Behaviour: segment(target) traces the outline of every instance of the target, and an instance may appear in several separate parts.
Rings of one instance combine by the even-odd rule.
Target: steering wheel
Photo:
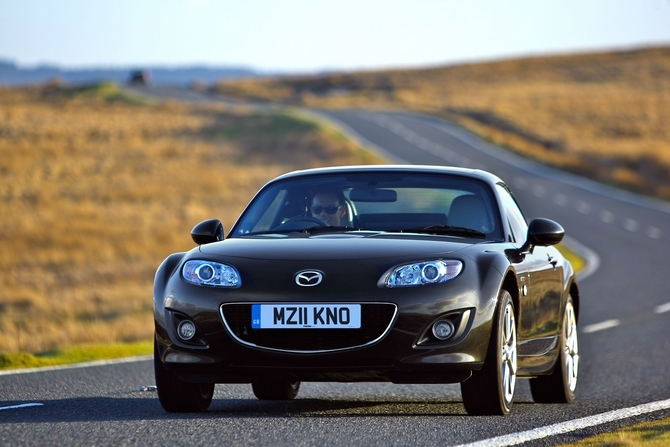
[[[273,230],[289,230],[293,229],[298,230],[304,230],[315,226],[324,227],[330,226],[319,219],[311,216],[297,216],[292,218],[291,218],[282,224],[274,228]]]

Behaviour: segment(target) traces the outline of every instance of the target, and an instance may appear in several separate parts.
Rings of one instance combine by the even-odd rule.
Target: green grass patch
[[[291,134],[302,134],[316,131],[320,128],[317,123],[286,114],[255,114],[250,119],[246,119],[242,121],[237,125],[230,126],[224,129],[217,129],[216,136],[232,139],[236,139],[248,136],[259,136],[282,137]]]
[[[640,446],[649,447],[664,447],[670,445],[670,418],[660,419],[662,420],[641,423],[615,432],[607,433],[588,438],[575,443],[562,445],[562,447],[636,447]]]
[[[73,97],[88,99],[99,99],[110,102],[120,102],[132,104],[143,104],[147,103],[147,99],[121,88],[118,84],[111,82],[102,82],[91,85],[72,89]]]
[[[0,370],[51,366],[70,364],[91,361],[112,359],[152,354],[153,350],[153,342],[152,340],[128,343],[94,344],[83,344],[36,353],[0,353]]]
[[[123,88],[114,82],[104,81],[96,83],[80,86],[73,87],[56,84],[49,86],[45,88],[42,95],[44,99],[65,101],[70,100],[97,101],[102,101],[110,103],[119,102],[130,104],[146,104],[154,102],[154,100]]]

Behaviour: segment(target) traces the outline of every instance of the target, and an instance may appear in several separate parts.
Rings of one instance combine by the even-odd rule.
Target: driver
[[[344,195],[341,191],[320,191],[314,195],[310,209],[312,216],[319,219],[329,226],[342,226],[341,222],[345,218],[347,211]]]

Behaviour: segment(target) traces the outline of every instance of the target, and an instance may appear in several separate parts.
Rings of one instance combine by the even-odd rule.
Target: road
[[[394,161],[417,164],[446,164],[486,169],[502,177],[515,192],[528,218],[547,217],[560,222],[573,240],[584,246],[598,268],[580,279],[582,302],[579,325],[582,360],[576,401],[569,405],[534,405],[527,382],[521,379],[511,415],[504,417],[470,417],[465,414],[458,385],[422,385],[303,383],[298,399],[291,402],[261,402],[254,398],[248,385],[217,385],[211,409],[205,414],[166,414],[160,407],[155,392],[139,390],[154,383],[152,365],[148,360],[0,376],[0,443],[20,445],[284,445],[337,445],[348,446],[435,445],[446,446],[468,443],[521,432],[623,408],[670,399],[670,312],[666,255],[670,250],[670,205],[607,188],[587,180],[566,175],[513,156],[444,121],[409,114],[355,111],[322,112],[365,144],[380,151]],[[531,441],[528,445],[555,445],[642,420],[670,415],[669,404],[659,411]]]

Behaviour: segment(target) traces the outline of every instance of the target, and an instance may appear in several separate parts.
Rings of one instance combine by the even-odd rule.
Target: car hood
[[[230,238],[220,242],[199,246],[200,252],[208,255],[251,259],[274,260],[359,260],[389,258],[403,258],[414,257],[418,259],[444,256],[484,241],[429,235],[415,235],[391,233],[355,234],[343,234],[287,236],[283,235]]]

